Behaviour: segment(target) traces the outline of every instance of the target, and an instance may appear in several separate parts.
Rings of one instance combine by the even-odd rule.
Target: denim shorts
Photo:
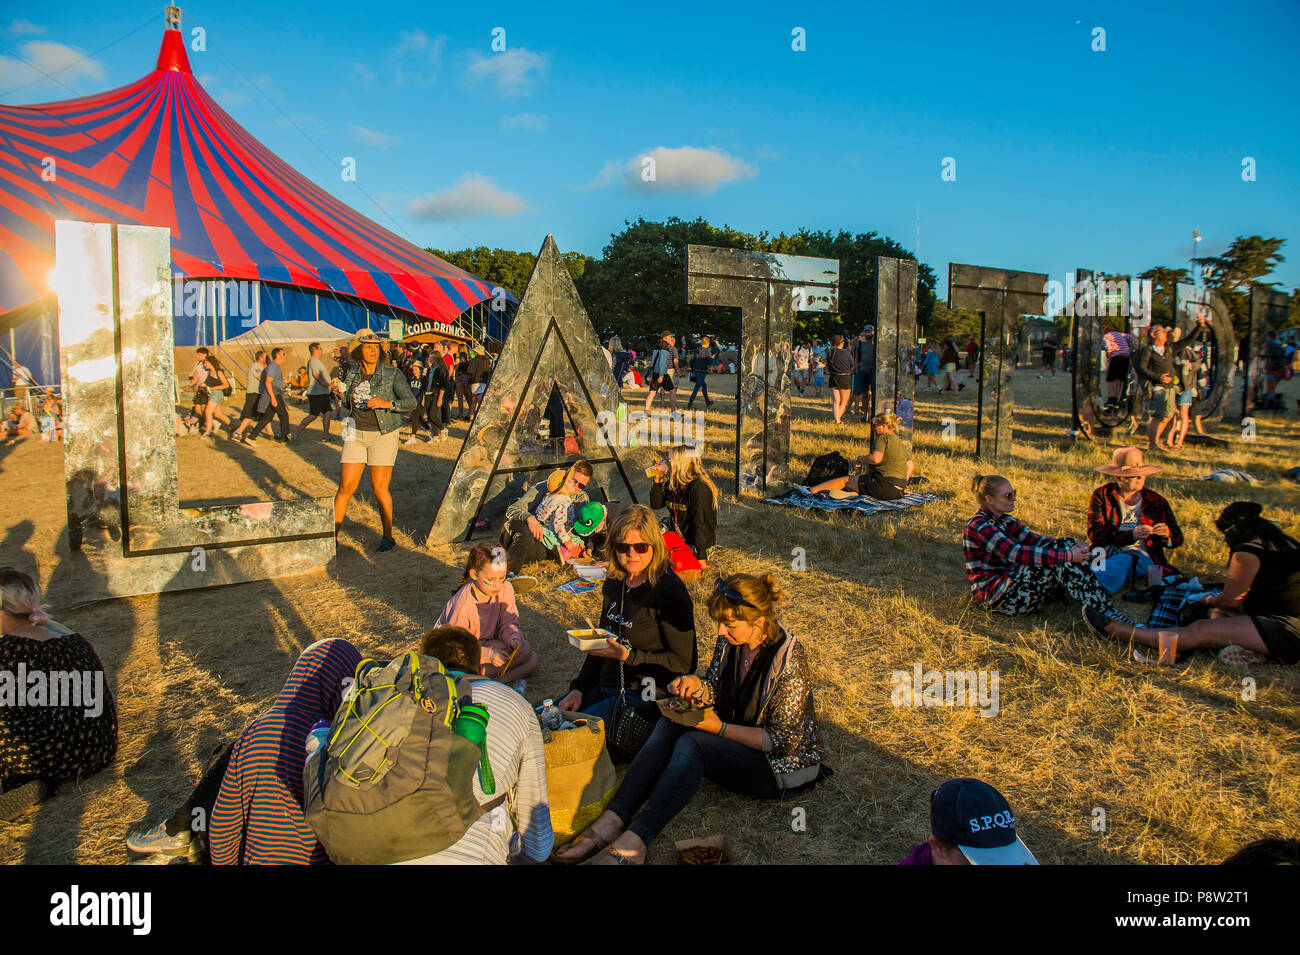
[[[1181,390],[1177,396],[1176,403],[1178,407],[1186,407],[1190,406],[1195,402],[1196,396],[1196,388]]]

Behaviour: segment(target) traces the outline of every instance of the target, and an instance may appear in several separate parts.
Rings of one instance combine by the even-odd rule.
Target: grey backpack
[[[433,854],[454,845],[482,814],[504,801],[504,795],[481,807],[474,796],[473,779],[483,761],[482,791],[489,796],[494,790],[483,747],[456,732],[461,709],[471,704],[469,678],[451,676],[436,658],[411,653],[391,661],[363,660],[331,724],[327,742],[308,757],[304,769],[304,807],[307,822],[333,861],[342,864],[390,864]],[[486,723],[483,718],[477,735],[482,743]]]

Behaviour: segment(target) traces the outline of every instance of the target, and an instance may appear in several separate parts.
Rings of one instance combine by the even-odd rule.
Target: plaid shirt
[[[977,598],[995,606],[1004,595],[1012,572],[1019,566],[1045,566],[1069,561],[1071,548],[1057,540],[1032,533],[1020,522],[1009,514],[996,517],[982,508],[967,524],[963,533],[963,550],[972,592]]]
[[[1132,530],[1119,528],[1123,518],[1123,509],[1120,503],[1118,485],[1112,482],[1095,489],[1091,497],[1088,514],[1088,537],[1092,547],[1106,547],[1108,556],[1118,550],[1132,545],[1135,541]],[[1168,541],[1153,535],[1146,538],[1145,547],[1151,558],[1157,565],[1168,566],[1165,548],[1175,549],[1183,544],[1183,535],[1166,499],[1145,487],[1141,492],[1141,523],[1148,526],[1164,522],[1169,528],[1171,536]]]

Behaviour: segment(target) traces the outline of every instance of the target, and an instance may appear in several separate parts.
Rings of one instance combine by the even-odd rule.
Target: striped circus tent
[[[485,318],[494,287],[376,224],[304,177],[273,154],[220,107],[193,76],[179,28],[165,30],[155,70],[136,82],[101,94],[35,106],[0,106],[0,350],[9,347],[13,328],[36,317],[53,315],[52,277],[55,219],[74,219],[163,226],[171,229],[173,277],[177,280],[177,345],[214,344],[268,319],[320,319],[341,327],[387,327],[391,318],[453,327],[466,312]],[[236,284],[212,280],[240,280],[232,301],[253,302],[242,310],[220,301]]]

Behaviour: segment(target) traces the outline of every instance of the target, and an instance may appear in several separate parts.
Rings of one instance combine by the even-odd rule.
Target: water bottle
[[[305,745],[307,758],[320,748],[327,745],[330,727],[329,721],[322,720],[313,725],[307,737]]]
[[[559,729],[562,725],[564,721],[562,714],[552,699],[547,699],[543,701],[540,717],[540,721],[543,728],[554,731]]]

